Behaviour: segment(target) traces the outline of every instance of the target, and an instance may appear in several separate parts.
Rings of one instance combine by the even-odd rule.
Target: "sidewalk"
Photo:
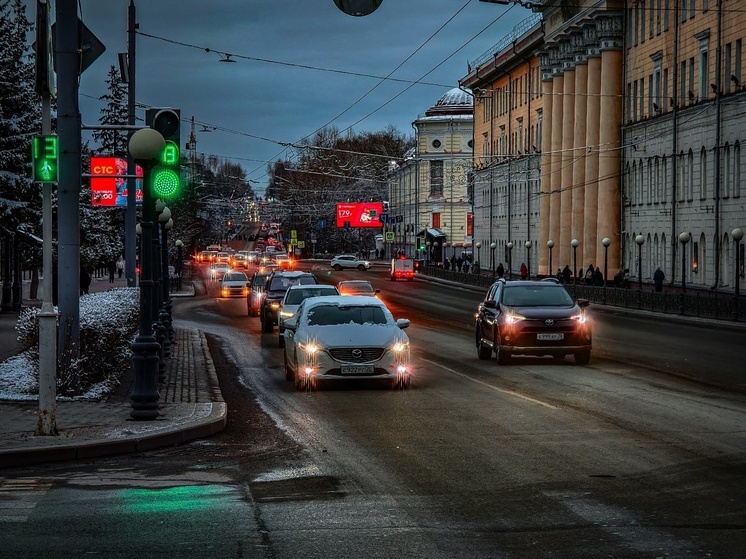
[[[176,327],[174,331],[175,337],[166,369],[166,377],[159,387],[160,399],[159,416],[156,420],[137,421],[130,418],[131,402],[129,397],[134,383],[134,375],[131,369],[125,372],[118,390],[103,401],[76,401],[58,398],[56,416],[58,436],[34,436],[38,414],[38,402],[0,402],[0,468],[64,460],[83,459],[115,454],[139,452],[176,444],[211,435],[224,429],[227,421],[227,407],[223,400],[205,335],[197,329]],[[0,313],[0,360],[17,352],[15,325],[18,313]],[[125,280],[116,279],[113,285],[106,278],[92,281],[91,292],[126,285]],[[24,284],[24,306],[35,305],[39,301],[28,301],[28,284]],[[194,294],[192,286],[179,293],[172,293],[172,297],[190,296]]]

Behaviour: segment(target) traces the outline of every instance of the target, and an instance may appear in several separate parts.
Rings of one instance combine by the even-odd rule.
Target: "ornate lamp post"
[[[427,254],[427,264],[430,265],[430,261],[432,257],[431,244],[431,242],[430,241],[426,241],[425,246],[426,244]]]
[[[508,242],[506,246],[508,250],[508,272],[509,278],[513,279],[512,278],[512,250],[513,246],[514,246],[512,242]]]
[[[437,249],[439,245],[437,241],[433,241],[432,245],[433,247],[434,258],[436,262],[436,267],[439,262],[438,253],[437,254]]]
[[[740,242],[744,235],[743,229],[737,228],[732,231],[731,235],[735,242],[735,269],[734,292],[734,300],[733,319],[738,321],[739,311],[740,265],[740,255],[739,251],[740,247]]]
[[[611,244],[611,240],[609,238],[605,238],[602,240],[602,244],[605,250],[604,255],[604,273],[603,296],[603,304],[606,304],[606,291],[608,268],[608,248]]]
[[[579,245],[578,239],[572,239],[571,244],[573,251],[573,275],[574,291],[576,294],[577,288],[577,248]]]
[[[682,289],[680,301],[680,313],[683,314],[685,309],[686,278],[686,244],[691,240],[691,235],[687,232],[682,232],[679,236],[679,240],[682,246]]]
[[[552,240],[548,240],[547,242],[547,246],[549,250],[549,265],[548,274],[546,274],[550,277],[554,275],[553,269],[552,258],[552,250],[554,246],[554,241]]]
[[[491,257],[492,281],[493,280],[494,282],[496,269],[495,262],[495,254],[496,244],[494,241],[490,243]]]
[[[482,245],[481,241],[478,241],[475,246],[476,246],[477,250],[477,263],[479,267],[480,275],[481,273],[481,256],[480,254]]]
[[[144,128],[135,132],[129,140],[129,150],[135,162],[143,168],[143,202],[142,206],[143,220],[140,225],[141,235],[140,307],[139,333],[131,347],[133,354],[134,386],[131,394],[132,408],[130,415],[135,420],[150,420],[158,417],[158,402],[159,398],[158,383],[159,374],[158,370],[160,345],[156,340],[153,331],[152,302],[154,284],[152,278],[153,261],[151,248],[154,211],[154,205],[151,192],[152,167],[157,164],[165,147],[165,140],[159,132],[149,128]]]
[[[530,273],[531,265],[531,255],[532,241],[528,240],[525,242],[525,246],[527,251],[527,279],[531,280],[531,271]]]
[[[176,267],[177,279],[177,290],[180,291],[182,286],[182,278],[183,256],[183,242],[179,239],[174,243],[177,248],[177,263]]]

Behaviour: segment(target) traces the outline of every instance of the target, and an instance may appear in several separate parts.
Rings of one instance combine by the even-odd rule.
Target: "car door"
[[[491,341],[495,341],[495,330],[497,323],[497,319],[499,315],[499,307],[498,303],[503,286],[503,282],[495,282],[488,290],[483,301],[479,304],[477,318],[482,339]]]

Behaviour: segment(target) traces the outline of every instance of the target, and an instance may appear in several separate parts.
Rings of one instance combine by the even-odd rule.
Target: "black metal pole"
[[[171,310],[172,303],[170,297],[169,285],[171,280],[168,265],[168,230],[167,226],[168,222],[161,224],[162,240],[161,244],[162,252],[162,267],[163,271],[162,278],[162,290],[164,315],[162,315],[161,319],[166,330],[166,338],[164,344],[164,353],[165,357],[170,358],[171,353],[170,348],[171,342],[173,338],[173,332]]]
[[[129,415],[135,420],[148,420],[157,418],[159,414],[158,409],[159,394],[158,387],[159,375],[158,366],[160,359],[159,354],[161,347],[154,336],[152,314],[152,304],[154,283],[152,279],[153,266],[151,244],[152,246],[153,220],[155,210],[151,192],[152,162],[143,162],[143,195],[141,231],[140,272],[139,286],[140,290],[140,315],[139,334],[131,346],[133,354],[133,364],[135,376],[133,390],[131,394],[132,409]]]
[[[182,280],[183,258],[183,249],[180,244],[177,248],[177,259],[178,263],[177,278],[178,276],[177,290],[181,292],[182,284]]]
[[[603,304],[606,304],[607,286],[608,262],[608,246],[604,246],[605,250],[604,261],[604,267],[603,290]]]
[[[553,269],[553,265],[552,256],[553,249],[551,246],[549,249],[549,265],[548,276],[550,277],[554,275]]]

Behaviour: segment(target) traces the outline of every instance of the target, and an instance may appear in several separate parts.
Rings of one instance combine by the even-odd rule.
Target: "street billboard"
[[[123,176],[127,174],[127,161],[121,158],[96,156],[91,158],[90,174],[95,176],[91,176],[92,205],[96,206],[121,207],[127,207],[127,184],[128,180]],[[143,197],[142,188],[142,179],[138,178],[136,182],[136,201],[139,206],[142,202]],[[136,173],[138,177],[142,177],[143,171],[140,166],[136,166]]]
[[[336,214],[336,226],[339,228],[382,228],[382,223],[379,218],[383,212],[383,202],[347,202],[343,203],[337,203]]]

